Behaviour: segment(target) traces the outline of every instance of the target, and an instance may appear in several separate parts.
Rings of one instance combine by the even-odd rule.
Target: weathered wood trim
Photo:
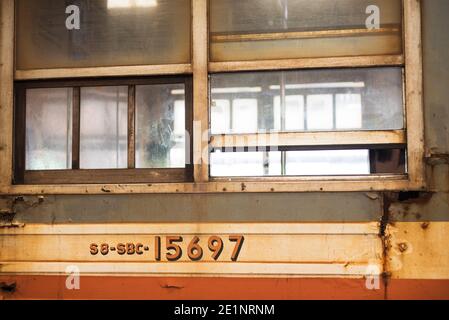
[[[156,65],[134,66],[101,67],[81,68],[69,68],[47,69],[19,70],[15,70],[15,80],[33,80],[52,79],[71,78],[94,77],[130,76],[168,75],[177,74],[192,74],[192,68],[191,64],[170,64],[168,65]]]
[[[424,158],[425,154],[424,137],[423,91],[423,81],[422,77],[423,67],[422,63],[421,26],[421,9],[420,0],[404,0],[404,23],[405,65],[405,96],[407,128],[408,154],[408,168],[410,175],[410,180],[413,185],[417,187],[425,187],[425,169]]]
[[[309,178],[298,178],[293,181],[279,179],[279,181],[266,181],[262,179],[259,181],[249,181],[239,182],[233,181],[198,183],[157,183],[135,184],[87,184],[81,185],[77,184],[73,185],[13,185],[0,187],[0,194],[25,195],[52,194],[75,194],[79,195],[86,194],[153,194],[182,193],[186,194],[203,193],[268,193],[279,192],[283,193],[306,192],[339,192],[362,191],[399,191],[416,190],[416,186],[410,184],[409,179],[389,179],[379,178],[375,180],[369,176],[363,179],[356,177],[351,178],[337,177],[330,177],[334,180],[324,180],[323,177],[315,177],[314,181]]]
[[[211,136],[211,148],[239,147],[290,146],[307,146],[360,145],[375,145],[402,144],[406,144],[406,133],[402,130],[396,131],[359,131],[325,132],[290,132],[255,134],[243,134],[215,135]]]
[[[13,93],[14,53],[14,0],[2,0],[0,3],[1,8],[0,27],[1,36],[0,51],[0,186],[5,185],[9,185],[12,183],[13,161],[12,163],[13,155]]]
[[[54,185],[58,184],[105,183],[141,183],[164,182],[168,183],[173,182],[188,182],[192,180],[185,168],[172,168],[168,169],[103,169],[87,170],[83,169],[73,170],[56,170],[34,171],[24,171],[24,184],[49,184]]]
[[[211,36],[211,42],[235,42],[258,41],[276,40],[295,39],[311,39],[343,37],[368,36],[376,35],[397,34],[401,32],[400,28],[394,26],[392,27],[387,27],[376,29],[358,28],[360,29],[347,29],[325,30],[303,31],[274,32],[264,33],[227,34],[216,34]]]
[[[339,57],[325,58],[302,58],[294,59],[272,60],[246,61],[224,62],[209,62],[209,71],[213,73],[226,72],[248,71],[267,70],[285,70],[298,69],[321,68],[359,67],[390,66],[402,66],[404,63],[404,57],[401,55],[380,55],[376,56]]]
[[[193,144],[194,180],[197,182],[205,182],[209,180],[208,153],[208,139],[207,134],[209,126],[209,105],[208,82],[208,58],[209,54],[208,43],[209,36],[208,31],[208,0],[196,0],[192,1],[193,21],[192,19],[193,46],[193,79],[194,123]]]

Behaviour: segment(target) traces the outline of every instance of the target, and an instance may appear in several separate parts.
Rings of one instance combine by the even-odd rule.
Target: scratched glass
[[[50,89],[27,89],[26,95],[26,170],[46,170],[71,169],[72,141],[72,98],[73,94],[71,88],[54,88]]]
[[[211,134],[304,131],[385,130],[398,130],[404,128],[402,69],[394,67],[384,68],[361,68],[330,70],[312,70],[234,73],[230,74],[212,74],[211,79]]]
[[[331,57],[365,55],[400,54],[402,50],[401,30],[402,20],[401,0],[244,0],[210,0],[210,19],[211,61],[236,61],[269,59]],[[373,12],[366,13],[369,6],[378,6],[380,22],[379,29],[367,32],[366,21]]]
[[[107,87],[87,87],[81,88],[80,123],[80,169],[110,169],[127,168],[128,116],[128,86],[109,86]]]
[[[136,86],[136,168],[184,168],[186,164],[186,146],[185,89],[183,84],[165,84],[163,85],[146,85]]]
[[[191,46],[191,0],[82,0],[72,1],[50,0],[17,0],[16,4],[17,60],[17,68],[22,70],[48,68],[118,66],[150,65],[159,64],[190,63]],[[66,26],[66,20],[71,15],[65,13],[68,5],[77,5],[80,10],[80,29],[69,30]]]

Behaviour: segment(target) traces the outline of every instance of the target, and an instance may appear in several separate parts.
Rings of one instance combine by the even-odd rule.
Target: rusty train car
[[[139,0],[0,0],[0,299],[449,299],[449,105],[449,1],[443,0]]]

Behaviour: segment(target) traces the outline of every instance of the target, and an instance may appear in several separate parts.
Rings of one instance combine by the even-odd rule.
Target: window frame
[[[16,70],[14,66],[15,35],[14,30],[14,0],[3,0],[0,5],[2,18],[0,60],[0,194],[94,194],[115,193],[120,194],[143,193],[215,193],[238,192],[312,192],[426,190],[424,155],[424,125],[422,87],[421,17],[420,0],[403,0],[403,53],[398,55],[358,56],[351,57],[317,58],[222,62],[209,62],[208,0],[192,0],[192,61],[188,64],[60,69]],[[305,144],[322,145],[333,142],[354,144],[354,139],[375,142],[387,142],[402,141],[405,137],[407,145],[408,174],[400,177],[387,175],[363,177],[297,177],[272,180],[267,178],[216,181],[209,177],[209,143],[217,143],[217,138],[203,135],[203,131],[209,129],[209,73],[247,71],[308,69],[313,68],[338,68],[369,67],[400,66],[405,70],[404,92],[407,129],[400,133],[392,131],[378,132],[333,132],[329,134],[318,132],[296,134],[286,133],[283,139],[301,139]],[[125,183],[59,184],[19,185],[13,184],[13,134],[14,81],[72,79],[134,76],[193,75],[193,182],[171,183]],[[260,137],[250,136],[250,142]]]
[[[28,81],[16,82],[15,86],[14,131],[14,170],[13,183],[17,185],[54,184],[81,184],[110,183],[136,183],[193,182],[192,153],[191,149],[192,143],[192,82],[190,76],[164,76],[166,77],[97,79],[53,81]],[[166,84],[183,84],[185,88],[185,111],[186,145],[186,168],[135,168],[135,162],[136,150],[135,146],[136,124],[136,86],[145,85],[163,85]],[[128,161],[126,169],[80,169],[80,127],[81,89],[85,87],[103,87],[105,86],[124,86],[128,87],[127,136],[127,155]],[[72,168],[61,170],[25,170],[26,156],[25,138],[26,132],[26,90],[39,88],[73,88],[72,127]]]

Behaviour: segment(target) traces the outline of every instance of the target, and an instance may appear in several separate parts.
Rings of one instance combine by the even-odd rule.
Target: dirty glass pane
[[[185,101],[184,84],[165,84],[163,85],[148,85],[136,86],[136,168],[184,168],[186,163]]]
[[[283,128],[286,130],[300,130],[300,131],[304,130],[304,124],[305,126],[304,117],[304,106],[305,108],[304,100],[304,96],[300,95],[286,95],[285,98],[285,102],[280,100],[281,96],[275,96],[274,99],[273,111],[274,121],[274,130],[279,131]],[[281,116],[282,112],[281,107],[285,103],[285,112],[284,116]]]
[[[312,94],[307,96],[307,128],[310,130],[333,130],[333,94]]]
[[[28,89],[26,92],[26,170],[34,170],[71,169],[72,139],[72,130],[71,126],[72,120],[72,88],[53,88],[51,89]]]
[[[227,132],[231,125],[230,114],[231,116],[230,109],[230,101],[225,99],[216,99],[212,101],[211,110],[211,134],[219,134],[223,132]]]
[[[335,94],[336,116],[336,127],[340,129],[359,129],[363,127],[362,108],[362,96],[359,94],[344,93],[344,94]]]
[[[29,69],[75,67],[124,66],[158,64],[190,63],[191,23],[191,0],[76,0],[72,1],[50,0],[17,0],[16,4],[17,20],[17,68],[22,70]],[[77,25],[76,12],[79,8],[79,25]]]
[[[246,177],[269,176],[276,176],[281,175],[281,152],[226,152],[216,151],[211,153],[210,158],[210,173],[212,177]]]
[[[235,151],[229,150],[215,150],[210,154],[211,177],[252,177],[275,176],[323,176],[348,175],[393,174],[406,174],[406,153],[404,149],[367,149],[345,150],[288,150],[284,151],[276,148],[271,148],[265,151],[260,151],[251,150],[247,151],[239,150]]]
[[[404,129],[402,85],[402,69],[395,67],[387,68],[361,68],[330,70],[312,70],[232,73],[228,74],[212,74],[211,79],[211,134],[273,132],[298,131],[378,130],[397,130]]]
[[[286,175],[302,176],[313,175],[365,175],[370,174],[369,150],[318,150],[316,151],[292,151],[286,152]]]
[[[210,0],[211,56],[211,61],[237,61],[259,59],[279,59],[283,58],[324,57],[389,54],[398,54],[402,52],[401,35],[402,13],[401,0],[248,0]],[[372,22],[367,26],[377,28],[368,32],[366,21]],[[371,20],[373,13],[379,17],[379,21]]]
[[[80,169],[104,169],[127,168],[127,156],[128,102],[128,86],[108,86],[106,87],[87,87],[81,88],[80,154]]]

